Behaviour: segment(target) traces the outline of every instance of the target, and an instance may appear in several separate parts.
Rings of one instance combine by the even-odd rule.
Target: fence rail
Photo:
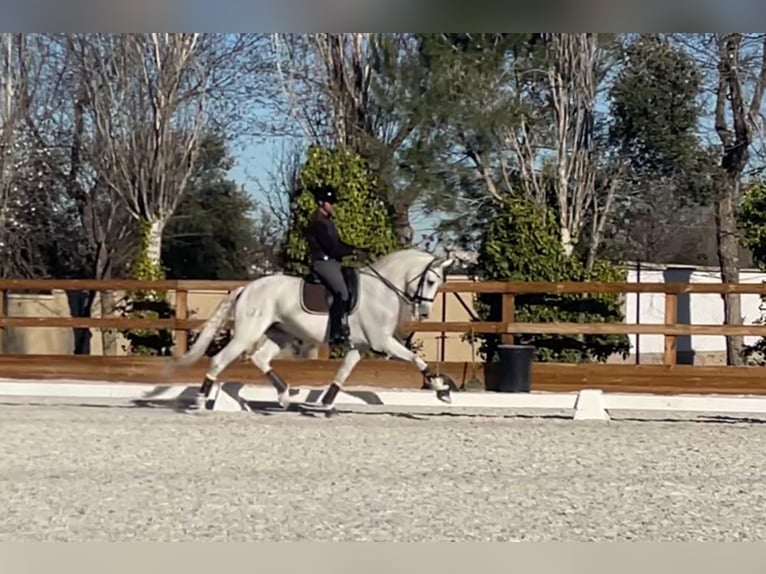
[[[567,377],[581,385],[598,380],[605,384],[608,379],[632,388],[637,386],[645,389],[653,380],[664,389],[674,388],[667,378],[657,382],[658,373],[684,373],[684,384],[712,390],[715,378],[735,377],[734,388],[761,389],[762,370],[756,367],[692,367],[676,364],[676,338],[683,335],[766,336],[766,325],[690,325],[678,323],[678,296],[684,294],[753,294],[766,296],[766,284],[581,282],[498,282],[451,281],[441,286],[442,295],[453,294],[467,308],[460,294],[498,293],[502,299],[502,315],[499,321],[429,321],[409,323],[404,331],[448,333],[499,334],[505,343],[512,343],[518,334],[574,335],[597,334],[664,335],[663,365],[536,365],[537,372],[544,373],[547,383],[557,388],[567,384],[562,377]],[[0,280],[0,344],[4,329],[15,327],[52,327],[108,329],[168,329],[174,331],[174,355],[186,352],[189,332],[199,327],[205,320],[189,318],[188,297],[189,292],[228,292],[247,283],[242,281],[167,280],[163,281],[42,279],[38,280]],[[105,292],[157,290],[175,292],[175,318],[163,319],[121,317],[15,317],[3,313],[8,294],[16,292],[51,292],[56,290]],[[631,293],[660,293],[665,295],[664,322],[654,324],[545,322],[545,323],[516,322],[516,297],[528,294],[617,294],[626,295]],[[71,370],[77,361],[99,372],[104,361],[125,366],[144,364],[129,357],[122,357],[46,356],[46,361],[64,361]],[[31,356],[0,355],[0,365],[17,372]],[[442,357],[440,364],[446,369],[462,369],[464,379],[467,366],[462,363],[452,365]],[[652,371],[653,366],[667,371]]]
[[[673,365],[674,339],[681,335],[766,336],[766,325],[696,325],[678,324],[678,294],[725,294],[729,293],[766,295],[766,284],[729,284],[590,282],[490,282],[452,281],[443,285],[440,291],[444,293],[498,294],[502,296],[502,316],[500,321],[443,321],[411,322],[405,326],[405,331],[451,333],[500,334],[505,342],[512,342],[515,334],[579,335],[594,334],[613,334],[664,335],[666,342],[665,364]],[[245,281],[214,281],[192,280],[168,281],[116,280],[71,280],[43,279],[39,280],[0,280],[0,303],[7,293],[17,291],[93,291],[97,292],[162,290],[176,292],[175,318],[162,319],[121,317],[5,317],[0,306],[0,329],[10,327],[42,327],[124,329],[173,329],[176,335],[176,354],[185,352],[185,341],[188,331],[198,328],[205,320],[188,318],[188,293],[194,291],[227,292],[245,284]],[[665,323],[651,324],[557,322],[532,323],[515,321],[515,299],[517,295],[537,294],[626,294],[631,293],[663,293],[665,297]]]

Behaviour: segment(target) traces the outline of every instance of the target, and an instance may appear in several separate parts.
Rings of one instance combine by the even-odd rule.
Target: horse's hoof
[[[451,397],[450,390],[448,389],[446,390],[441,390],[436,392],[436,397],[441,401],[447,404],[451,404]]]
[[[331,405],[327,405],[320,403],[301,403],[298,408],[303,412],[324,414],[328,417],[336,413],[335,408]]]
[[[455,382],[449,375],[443,373],[442,378],[444,382],[448,387],[450,391],[459,392],[460,392],[460,389]]]
[[[182,412],[192,415],[200,415],[204,413],[210,411],[203,400],[196,400],[188,403],[183,407]]]
[[[206,405],[206,398],[203,394],[199,394],[185,404],[185,412],[198,412],[204,409]]]
[[[212,411],[214,407],[215,401],[212,399],[207,399],[204,405],[205,410]]]
[[[303,410],[315,412],[322,412],[327,410],[327,406],[321,403],[304,402],[299,405],[299,409]]]

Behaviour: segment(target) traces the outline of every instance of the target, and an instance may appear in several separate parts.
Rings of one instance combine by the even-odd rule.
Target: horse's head
[[[388,255],[372,266],[391,283],[390,286],[405,303],[410,306],[416,320],[430,317],[439,287],[446,281],[446,269],[455,262],[452,258],[436,257],[426,252],[415,249],[406,249]]]
[[[407,294],[413,300],[416,319],[426,319],[430,317],[439,288],[446,280],[446,271],[454,262],[453,258],[435,257],[426,263],[425,267],[420,270],[414,268],[410,270],[407,282]]]

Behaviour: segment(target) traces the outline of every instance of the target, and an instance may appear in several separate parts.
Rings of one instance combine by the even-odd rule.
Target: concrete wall
[[[721,283],[721,276],[718,270],[709,267],[644,265],[640,267],[632,266],[629,271],[627,280],[632,283]],[[700,324],[723,325],[723,297],[718,294],[680,294],[678,298],[678,324]],[[679,336],[677,340],[678,364],[725,364],[725,336],[690,336]],[[652,324],[664,322],[665,295],[660,293],[630,293],[625,296],[626,324]],[[664,339],[662,335],[629,335],[632,349],[631,358],[625,362],[635,363],[637,356],[640,363],[661,363],[664,352]],[[762,302],[759,295],[744,293],[741,297],[743,324],[753,324],[766,314],[761,311]],[[766,281],[766,273],[751,269],[745,269],[740,272],[740,283],[759,284]],[[745,344],[753,344],[759,337],[745,337]],[[623,362],[621,358],[614,361]]]
[[[76,330],[79,336],[90,336],[91,355],[104,355],[101,329],[78,329],[43,327],[14,327],[5,329],[3,352],[10,354],[72,354],[74,351]],[[72,308],[78,304],[72,294],[58,289],[49,295],[6,294],[7,304],[6,314],[10,317],[73,317]],[[225,292],[219,291],[199,291],[188,294],[189,318],[206,318],[211,316],[216,306]],[[118,333],[117,355],[126,355],[127,340]],[[92,306],[92,316],[96,317],[101,316],[101,300],[97,297]],[[169,296],[171,304],[175,305],[175,293],[170,292]],[[123,292],[115,291],[115,301],[124,296]]]
[[[3,352],[11,354],[71,354],[74,338],[72,329],[45,327],[23,328],[12,328],[4,328]],[[36,295],[6,294],[6,315],[10,317],[24,317],[28,316],[43,317],[71,317],[67,303],[66,295],[61,292],[50,295]]]

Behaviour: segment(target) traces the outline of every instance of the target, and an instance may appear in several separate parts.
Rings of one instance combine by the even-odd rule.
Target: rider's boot
[[[330,311],[330,330],[329,343],[332,345],[348,345],[349,331],[347,316],[347,311],[341,300],[333,301]]]
[[[340,313],[339,324],[339,329],[338,344],[340,345],[347,346],[349,343],[350,334],[350,330],[348,322],[348,316],[347,312],[344,308]]]

